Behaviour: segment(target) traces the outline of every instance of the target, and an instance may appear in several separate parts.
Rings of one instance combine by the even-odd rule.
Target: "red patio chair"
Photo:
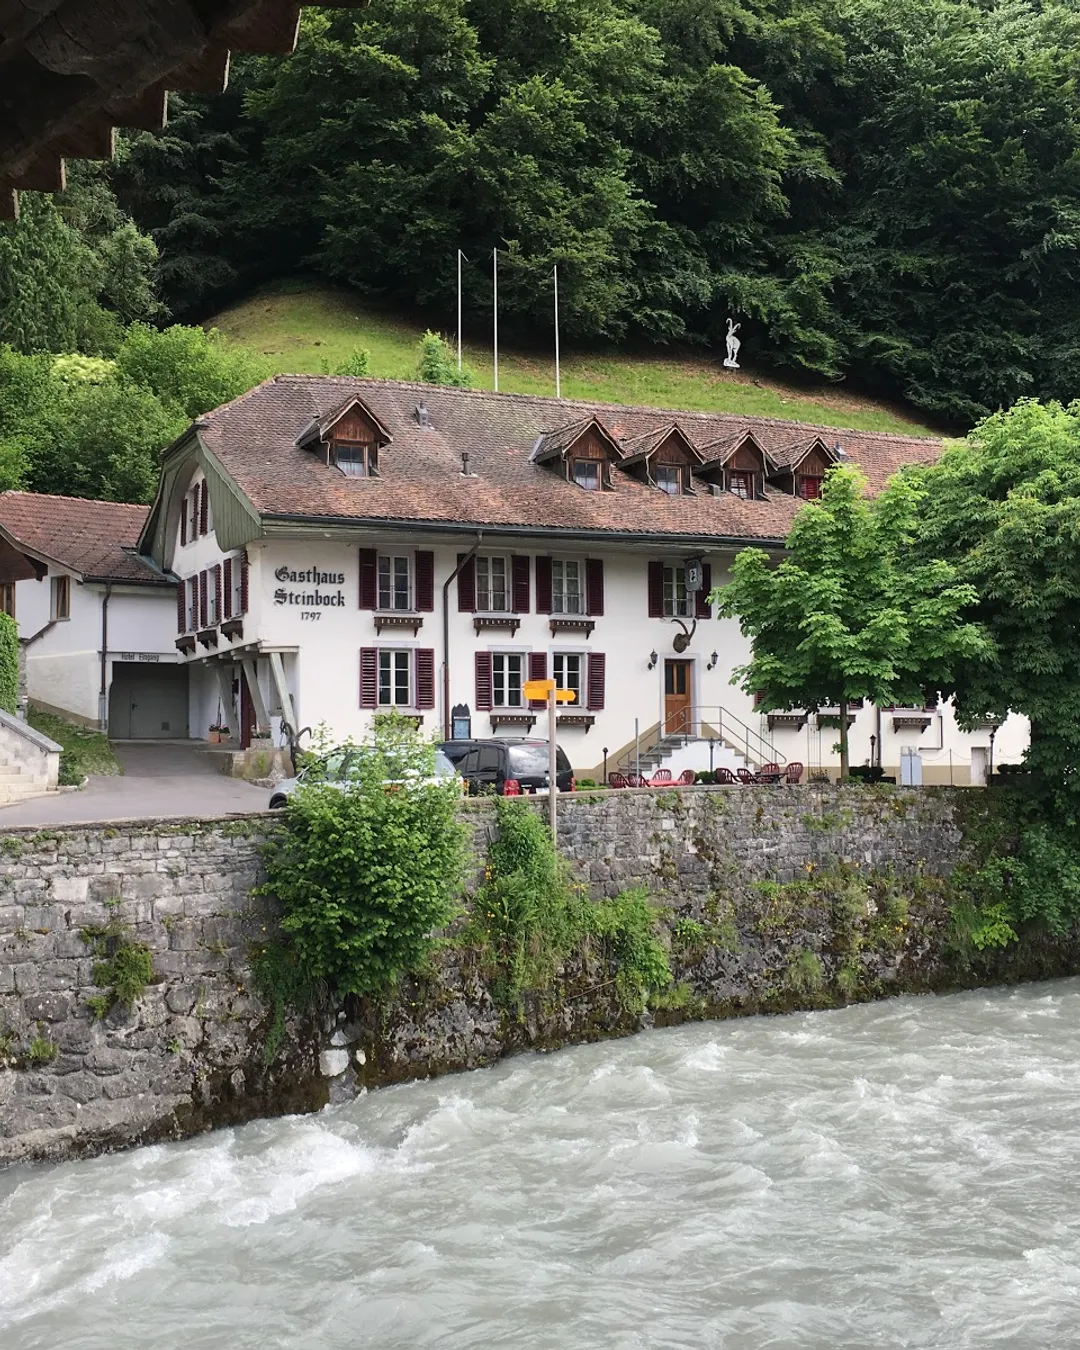
[[[642,775],[634,773],[629,773],[627,777],[628,786],[632,788],[641,788],[649,786],[648,780]]]
[[[761,766],[757,773],[758,782],[768,784],[775,784],[779,783],[782,776],[782,772],[779,765],[774,762],[770,762]]]
[[[626,775],[618,772],[613,772],[609,774],[608,783],[611,788],[616,789],[627,788],[629,785]]]
[[[730,769],[723,767],[719,767],[714,770],[714,781],[720,785],[737,785],[738,781]]]
[[[668,769],[662,768],[655,771],[649,781],[649,786],[657,786],[672,783],[672,772]]]
[[[752,772],[745,768],[740,768],[736,770],[736,775],[739,783],[745,786],[756,785],[758,781],[756,777]]]
[[[785,779],[786,784],[791,785],[795,785],[800,784],[804,770],[804,764],[794,761],[788,764],[786,768]]]
[[[683,786],[693,785],[696,780],[696,774],[694,770],[690,769],[686,769],[678,776],[677,784]]]

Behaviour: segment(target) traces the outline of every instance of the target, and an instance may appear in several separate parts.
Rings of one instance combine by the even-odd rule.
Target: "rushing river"
[[[93,1161],[0,1173],[0,1345],[5,1350],[160,1350],[386,1347],[555,1348],[708,1347],[748,1350],[995,1346],[1054,1350],[1080,1344],[1080,1079],[1077,1074],[1080,980],[1001,991],[904,1000],[836,1012],[703,1025],[508,1062],[493,1070],[385,1090],[315,1117],[282,1119]]]

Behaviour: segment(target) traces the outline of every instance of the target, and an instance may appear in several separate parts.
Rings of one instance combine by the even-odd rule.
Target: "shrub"
[[[19,688],[19,652],[18,629],[16,621],[8,614],[0,612],[0,708],[13,715],[17,712]]]
[[[428,329],[418,343],[419,352],[417,368],[417,379],[426,383],[455,387],[472,387],[476,382],[473,373],[466,365],[458,369],[455,356],[445,341],[437,334]]]
[[[355,775],[343,788],[317,781],[300,786],[286,809],[284,831],[266,847],[267,881],[262,891],[277,896],[283,907],[282,931],[286,957],[282,959],[293,987],[324,987],[335,1000],[350,994],[380,996],[390,992],[402,975],[418,970],[430,951],[435,933],[454,916],[464,871],[464,830],[457,818],[457,794],[453,786],[431,781],[435,751],[404,718],[378,718]],[[273,973],[265,964],[258,979],[273,984]]]
[[[86,775],[82,762],[77,752],[66,750],[61,753],[59,764],[58,783],[62,786],[78,786],[82,784]]]
[[[102,1020],[117,1003],[130,1009],[154,977],[152,953],[146,945],[132,940],[128,927],[115,917],[104,925],[83,928],[80,935],[98,959],[92,969],[93,983],[104,992],[86,999],[96,1020]]]

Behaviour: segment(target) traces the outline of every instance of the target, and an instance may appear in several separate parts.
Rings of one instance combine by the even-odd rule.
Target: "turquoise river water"
[[[868,1347],[1063,1349],[1080,1344],[1080,980],[937,998],[907,999],[834,1012],[701,1025],[508,1062],[492,1070],[384,1090],[313,1117],[281,1119],[87,1162],[0,1172],[0,1347],[4,1350],[237,1350],[438,1347],[442,1350],[722,1347],[726,1350],[864,1350]]]

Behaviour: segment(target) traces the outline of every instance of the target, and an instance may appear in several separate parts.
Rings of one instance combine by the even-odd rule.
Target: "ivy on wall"
[[[17,623],[10,615],[0,612],[0,708],[9,713],[15,714],[17,710],[19,690],[19,644]]]

